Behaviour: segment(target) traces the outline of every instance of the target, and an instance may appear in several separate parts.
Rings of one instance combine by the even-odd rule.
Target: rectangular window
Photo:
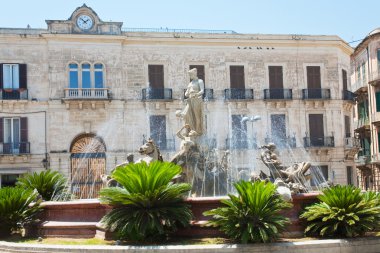
[[[232,144],[232,148],[243,149],[244,149],[248,148],[247,131],[247,123],[246,121],[242,121],[243,116],[241,115],[232,115],[232,139],[230,143],[231,146]]]
[[[90,64],[82,64],[82,88],[91,88],[91,79]]]
[[[352,168],[351,166],[347,166],[346,168],[347,180],[347,184],[349,185],[353,185],[353,173]]]
[[[313,146],[324,146],[325,141],[324,138],[323,116],[323,114],[309,114],[309,123],[310,141],[310,145]]]
[[[17,64],[3,64],[3,88],[6,89],[16,89],[20,88],[19,77],[19,65]]]
[[[19,151],[20,145],[20,119],[18,118],[4,118],[3,137],[4,144],[3,145],[3,153],[6,154],[18,154],[20,150]]]
[[[345,128],[345,136],[346,138],[351,137],[351,129],[350,120],[351,120],[349,116],[344,116]]]
[[[75,89],[79,88],[78,79],[78,65],[76,64],[69,64],[69,82],[69,88]]]
[[[204,84],[205,82],[205,70],[204,65],[190,65],[189,68],[190,69],[196,68],[197,70],[197,74],[198,78],[203,80]]]
[[[95,72],[94,74],[95,84],[95,88],[104,88],[103,83],[103,65],[101,64],[95,64],[94,67]]]
[[[283,71],[282,66],[268,66],[269,74],[269,80],[270,98],[273,99],[283,99],[284,97],[283,84]]]
[[[342,81],[343,89],[344,91],[348,90],[347,83],[347,71],[343,69],[342,70]]]
[[[276,145],[277,147],[281,148],[286,147],[286,129],[285,114],[275,114],[271,115],[271,134],[272,140]]]
[[[307,66],[307,79],[308,97],[309,99],[322,98],[321,83],[321,75],[320,66]]]
[[[12,187],[16,185],[17,180],[20,175],[16,174],[2,174],[4,175],[0,175],[0,187]]]
[[[377,69],[379,75],[380,73],[380,49],[377,49]]]
[[[362,75],[363,81],[365,84],[367,79],[366,72],[366,65],[364,62],[362,65]]]
[[[312,177],[310,181],[310,185],[313,186],[317,186],[329,180],[328,171],[328,166],[324,165],[320,166],[312,166],[310,169]]]
[[[148,65],[149,84],[149,87],[159,89],[163,89],[164,87],[164,66],[162,65]]]
[[[233,99],[245,99],[245,81],[244,66],[230,66],[230,85],[231,91],[230,98]]]
[[[166,119],[164,115],[154,115],[150,116],[150,136],[158,146],[159,148],[163,150],[167,149],[166,130]]]
[[[361,81],[361,66],[359,66],[361,65],[357,66],[357,72],[356,70],[357,76],[357,80],[360,81]]]

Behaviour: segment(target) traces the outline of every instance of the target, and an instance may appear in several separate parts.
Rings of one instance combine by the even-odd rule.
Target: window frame
[[[73,61],[72,61],[67,64],[68,78],[68,88],[71,89],[103,89],[106,87],[105,82],[106,78],[105,77],[106,68],[104,63],[98,61],[93,63],[86,61],[80,63]],[[72,87],[71,78],[71,72],[75,72],[77,74],[76,79],[77,77],[77,87]],[[86,73],[89,72],[89,79],[90,87],[83,87],[84,81],[84,73]],[[101,81],[102,87],[95,87],[97,86],[96,82],[98,79],[95,74],[100,72],[101,74]],[[71,68],[70,64],[74,64],[78,67],[76,68]],[[103,66],[99,69],[95,67],[96,65],[100,65]],[[85,65],[88,64],[90,68],[84,68],[83,66]]]

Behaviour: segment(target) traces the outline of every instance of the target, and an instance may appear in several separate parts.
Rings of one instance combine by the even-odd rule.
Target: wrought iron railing
[[[292,89],[264,89],[264,99],[273,99],[275,100],[280,99],[284,99],[288,100],[292,99]]]
[[[30,152],[30,143],[28,142],[15,142],[11,143],[0,143],[0,154],[9,154],[13,155],[22,154],[29,154]]]
[[[24,100],[28,99],[28,90],[26,89],[0,89],[0,99],[3,100]]]
[[[346,90],[343,90],[343,100],[354,101],[356,97],[356,95],[350,91]]]
[[[233,88],[229,88],[231,89],[226,89],[224,90],[225,98],[226,100],[235,99],[239,100],[250,99],[254,99],[253,90],[254,89],[247,89]]]
[[[335,145],[333,136],[329,136],[331,137],[304,137],[304,147],[334,147]]]
[[[143,89],[142,90],[142,100],[168,100],[172,99],[172,89],[168,88],[145,88]]]
[[[124,32],[158,32],[162,33],[166,32],[177,33],[195,33],[214,34],[234,34],[238,33],[232,30],[216,30],[196,29],[186,29],[166,28],[127,28],[125,27],[121,29]]]
[[[108,99],[109,97],[109,89],[107,88],[69,88],[65,89],[65,98],[76,99]]]
[[[360,148],[361,144],[360,146],[360,140],[358,138],[350,137],[346,137],[345,140],[345,148]]]
[[[369,117],[367,116],[363,116],[365,117],[362,117],[355,121],[356,125],[356,128],[360,128],[365,126],[369,126]]]
[[[302,99],[331,99],[331,96],[330,89],[302,89]]]
[[[265,139],[265,143],[271,143],[271,142],[275,144],[277,148],[296,148],[296,138],[294,137],[287,137],[283,139],[277,138],[266,137]]]
[[[204,88],[203,99],[206,100],[212,100],[214,99],[213,90],[213,89],[206,88],[205,90]],[[184,98],[188,98],[185,95],[185,93],[187,89],[184,89],[183,96]]]

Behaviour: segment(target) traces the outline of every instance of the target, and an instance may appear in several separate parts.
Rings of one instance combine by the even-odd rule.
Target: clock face
[[[91,17],[87,15],[80,15],[77,19],[77,24],[79,28],[83,30],[87,30],[91,28],[93,25],[93,21]]]

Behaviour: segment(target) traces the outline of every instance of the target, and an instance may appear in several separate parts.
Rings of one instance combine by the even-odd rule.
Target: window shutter
[[[19,64],[19,85],[20,83],[19,87],[23,89],[27,89],[27,65],[25,64]]]
[[[375,93],[376,105],[376,111],[379,112],[380,112],[380,91],[379,91]]]
[[[233,88],[245,89],[245,85],[244,70],[244,66],[230,66],[230,87]]]
[[[343,90],[346,91],[347,89],[347,71],[342,69],[342,74],[343,86]]]
[[[164,88],[164,72],[163,65],[148,65],[149,82],[149,86],[153,88]]]
[[[0,118],[0,143],[3,143],[4,141],[3,125],[4,123],[3,122],[3,118]]]
[[[3,64],[0,64],[0,89],[3,89]]]
[[[283,75],[282,66],[269,66],[269,88],[272,89],[283,89]]]
[[[190,65],[189,68],[190,69],[196,68],[197,70],[197,74],[198,78],[203,80],[204,84],[205,82],[205,74],[204,65]]]
[[[28,122],[26,117],[21,117],[20,120],[20,142],[28,142]]]
[[[320,67],[318,66],[307,66],[307,84],[309,89],[321,89],[321,80]]]

